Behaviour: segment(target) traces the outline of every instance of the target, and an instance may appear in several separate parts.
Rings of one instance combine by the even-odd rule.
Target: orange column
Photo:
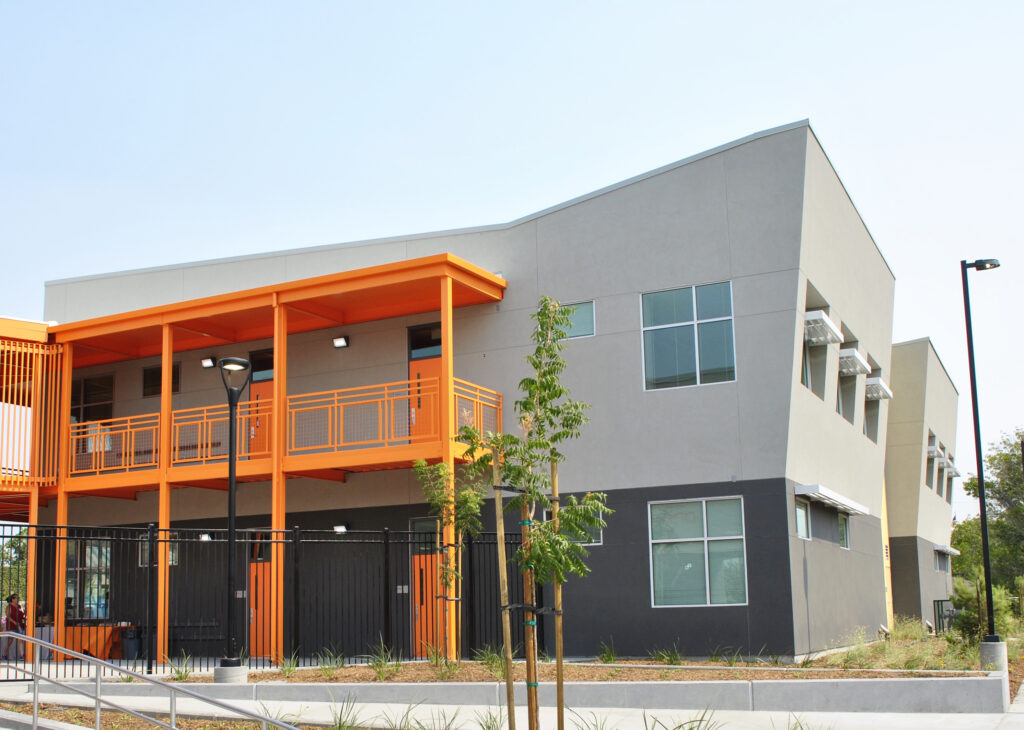
[[[172,415],[173,393],[173,330],[171,325],[163,324],[162,331],[161,386],[158,457],[159,482],[158,503],[157,593],[156,656],[158,660],[168,656],[168,608],[170,533],[170,487],[168,476],[171,458]]]
[[[61,373],[60,402],[57,417],[59,432],[59,449],[56,516],[56,537],[54,609],[54,643],[62,646],[66,645],[65,636],[65,624],[66,566],[68,546],[67,536],[68,506],[67,484],[72,456],[70,452],[70,422],[73,350],[73,345],[69,343],[64,345]],[[57,659],[63,658],[58,654]]]
[[[28,519],[26,569],[27,570],[26,583],[25,609],[26,615],[26,630],[29,636],[36,636],[35,628],[37,595],[36,586],[36,555],[36,526],[38,522],[39,500],[38,485],[33,485],[30,492],[29,513]],[[35,645],[28,644],[25,657],[28,662],[34,661]]]
[[[270,593],[271,631],[270,656],[279,663],[284,657],[283,631],[284,627],[284,548],[286,521],[286,495],[284,463],[287,429],[287,351],[288,312],[285,305],[275,302],[274,311],[274,369],[271,436],[272,442],[272,490],[271,525],[273,538],[271,553],[271,589]]]
[[[441,345],[439,391],[440,429],[442,462],[448,467],[449,481],[449,504],[454,505],[454,444],[455,426],[452,322],[453,318],[453,283],[451,277],[445,275],[441,280]],[[445,641],[445,654],[449,660],[457,660],[457,634],[455,602],[456,595],[454,581],[450,579],[444,587],[443,614]],[[450,513],[444,520],[442,539],[447,564],[454,568],[456,551],[453,517]]]

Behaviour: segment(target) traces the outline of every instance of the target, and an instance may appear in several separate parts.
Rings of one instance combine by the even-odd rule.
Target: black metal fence
[[[283,531],[245,530],[237,531],[235,637],[250,667],[270,666],[282,658],[271,656],[276,645],[303,666],[340,660],[361,661],[381,643],[404,659],[427,657],[428,647],[439,645],[441,611],[454,611],[461,628],[460,653],[466,658],[486,646],[501,647],[496,534],[486,533],[469,540],[462,555],[460,600],[451,603],[438,599],[440,558],[434,533],[394,531],[344,532],[296,529]],[[29,546],[35,548],[35,635],[67,648],[143,671],[168,664],[194,670],[211,669],[227,651],[227,530],[189,528],[37,527],[33,537],[25,525],[0,525],[0,598],[17,593],[23,608],[27,593]],[[159,592],[158,555],[167,550],[166,611],[166,653],[158,652]],[[73,675],[75,662],[44,655],[54,675]],[[522,603],[522,583],[514,566],[509,569],[510,602]],[[60,636],[53,635],[59,589],[66,619]],[[273,555],[279,553],[282,595],[275,595]],[[510,564],[521,538],[511,533],[504,547]],[[523,644],[521,622],[513,621],[513,646]],[[17,673],[0,671],[0,679],[22,679]],[[6,656],[7,668],[23,658]],[[18,614],[5,603],[4,616]]]

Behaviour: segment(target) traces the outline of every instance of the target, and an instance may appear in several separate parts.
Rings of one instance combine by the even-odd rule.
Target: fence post
[[[383,612],[384,630],[386,638],[386,643],[388,648],[394,650],[392,642],[393,638],[391,620],[391,591],[390,568],[390,531],[388,527],[383,527]]]
[[[146,668],[147,674],[152,674],[154,666],[155,638],[156,622],[155,618],[156,600],[155,594],[156,590],[156,584],[153,567],[156,554],[156,529],[154,523],[149,523],[147,527],[148,555],[146,568],[147,576],[147,604],[146,653],[147,659]]]
[[[472,652],[476,645],[475,636],[476,620],[475,613],[476,607],[474,597],[474,545],[473,536],[467,533],[464,540],[465,546],[466,565],[462,579],[461,593],[462,603],[465,619],[465,629],[462,653],[464,657],[472,656]],[[464,638],[468,636],[468,641]]]
[[[293,553],[293,598],[292,621],[292,656],[298,658],[300,650],[300,609],[301,603],[300,576],[300,558],[301,530],[300,526],[294,526],[292,533]]]

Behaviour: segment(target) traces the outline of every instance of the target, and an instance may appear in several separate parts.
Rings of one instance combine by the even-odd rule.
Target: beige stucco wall
[[[956,420],[958,394],[928,338],[893,345],[893,386],[895,394],[889,416],[890,437],[887,446],[886,475],[889,505],[889,529],[892,537],[919,536],[937,545],[948,545],[951,527],[952,507],[939,490],[927,486],[925,476],[929,430],[935,434],[937,442],[945,446],[947,453],[956,457]]]
[[[828,345],[824,400],[800,384],[803,341],[803,318],[808,280],[828,302],[830,318],[856,336],[860,353],[880,365],[882,377],[889,382],[894,278],[836,174],[813,134],[807,135],[806,180],[802,220],[803,224],[797,309],[790,338],[792,367],[789,382],[792,392],[786,471],[786,476],[800,484],[820,484],[866,506],[872,516],[880,516],[883,487],[885,428],[888,404],[881,403],[877,444],[864,434],[864,375],[857,376],[853,424],[836,412],[839,345]]]

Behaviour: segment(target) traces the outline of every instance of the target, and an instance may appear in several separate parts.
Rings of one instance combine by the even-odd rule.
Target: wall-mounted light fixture
[[[345,348],[349,346],[349,337],[345,335],[341,336],[335,337],[333,339],[333,344],[334,348],[338,349]]]
[[[216,359],[212,356],[208,356],[201,359],[200,363],[203,369],[209,369],[215,367],[216,363]]]
[[[199,536],[199,540],[204,542],[208,542],[212,540],[211,534],[207,533],[201,533]]]
[[[333,531],[336,533],[345,533],[349,530],[349,526],[346,522],[346,524],[333,525]]]

